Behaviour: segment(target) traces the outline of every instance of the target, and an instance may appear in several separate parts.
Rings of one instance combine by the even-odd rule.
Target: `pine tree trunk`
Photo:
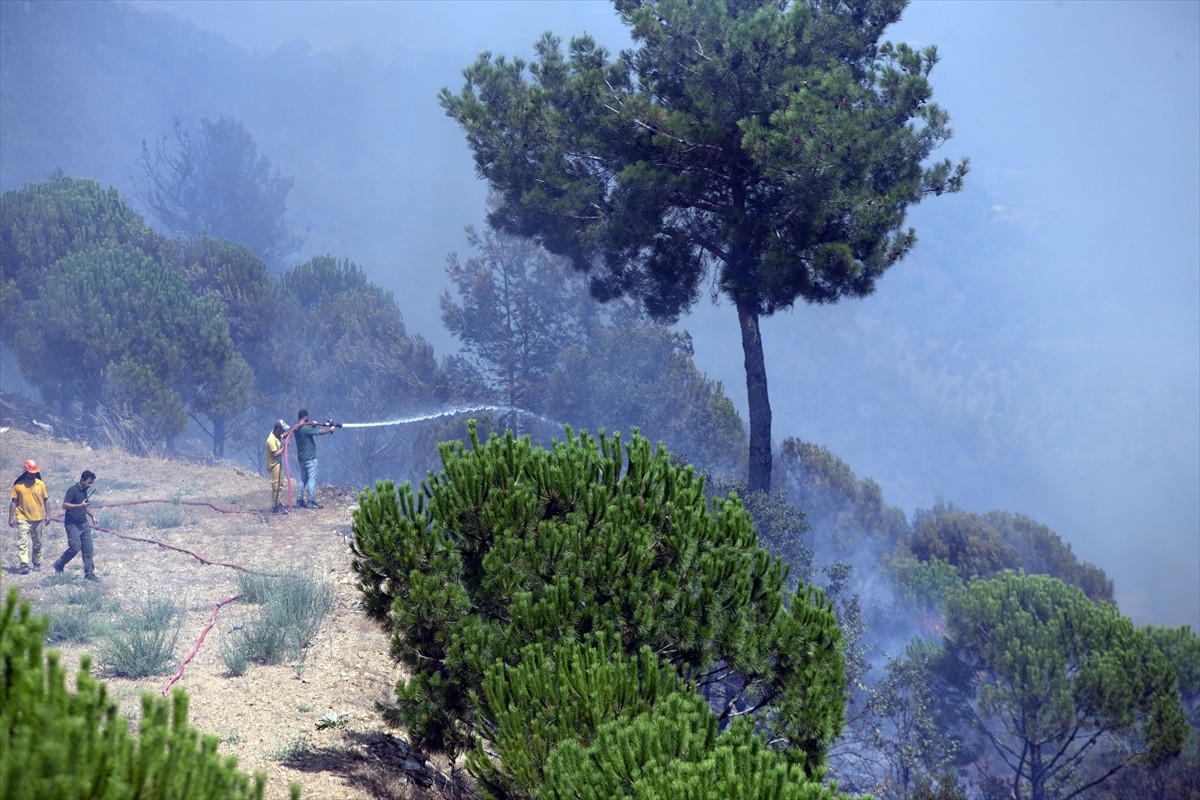
[[[742,338],[747,388],[750,433],[749,452],[748,486],[749,492],[762,491],[769,492],[771,487],[772,463],[771,412],[758,312],[738,302],[737,309]]]
[[[224,456],[224,447],[226,435],[226,419],[224,415],[217,415],[212,418],[213,426],[213,455],[219,458]]]

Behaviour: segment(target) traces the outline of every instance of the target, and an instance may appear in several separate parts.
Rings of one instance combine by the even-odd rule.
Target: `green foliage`
[[[185,129],[178,119],[174,122],[175,143],[169,143],[165,137],[152,149],[144,142],[140,164],[143,173],[138,193],[167,231],[189,238],[206,235],[245,245],[267,264],[277,265],[299,248],[304,239],[291,233],[286,222],[286,200],[294,181],[283,177],[266,156],[260,155],[252,137],[240,121],[222,116],[214,122],[204,118],[195,134]]]
[[[1016,552],[1018,562],[1011,567],[1021,569],[1030,574],[1048,574],[1080,589],[1093,601],[1114,603],[1114,584],[1099,567],[1086,562],[1080,563],[1071,547],[1047,526],[1025,515],[993,510],[982,516]]]
[[[72,254],[97,247],[128,244],[153,253],[159,245],[159,238],[145,225],[141,216],[122,200],[114,188],[104,189],[95,181],[74,179],[59,173],[49,181],[6,192],[0,198],[0,335],[4,344],[11,347],[24,319],[21,307],[37,298],[48,277],[53,264]]]
[[[272,587],[277,581],[277,576],[243,571],[238,571],[236,578],[237,593],[240,600],[250,603],[263,603],[269,595]]]
[[[461,264],[453,255],[446,268],[461,300],[455,303],[448,291],[442,298],[442,317],[448,329],[463,343],[463,355],[450,363],[455,378],[466,395],[549,416],[577,428],[596,430],[635,423],[650,440],[667,442],[673,451],[710,471],[729,471],[745,460],[745,426],[719,384],[706,378],[694,365],[690,336],[648,323],[629,300],[600,305],[589,293],[586,279],[530,241],[490,228],[480,235],[469,229],[470,242],[480,253]],[[515,430],[525,420],[505,417]]]
[[[467,765],[478,782],[479,791],[486,796],[511,799],[535,797],[539,786],[544,782],[546,760],[561,742],[572,740],[588,747],[602,725],[611,721],[628,721],[659,704],[673,693],[688,691],[672,668],[662,662],[645,646],[634,658],[615,651],[602,634],[584,644],[568,641],[549,649],[538,643],[525,648],[515,668],[498,662],[484,674],[483,697],[491,718],[477,720],[480,740],[490,742],[486,750],[481,743],[471,754]]]
[[[804,513],[812,527],[813,547],[831,559],[847,559],[864,566],[864,560],[872,566],[893,551],[910,532],[903,510],[885,504],[880,486],[869,478],[859,479],[847,463],[822,446],[788,437],[781,445],[778,462],[779,482],[789,501]]]
[[[126,406],[147,419],[156,433],[168,437],[186,422],[188,410],[207,415],[214,412],[217,394],[225,406],[244,402],[248,385],[248,366],[234,350],[222,312],[215,300],[194,298],[179,275],[137,249],[126,245],[76,252],[53,265],[39,296],[24,309],[29,327],[16,335],[15,353],[26,377],[48,396],[56,396],[63,404],[79,398],[89,414],[101,399],[114,406]]]
[[[172,665],[181,621],[181,610],[171,598],[148,598],[144,604],[133,612],[124,616],[123,625],[109,635],[100,652],[100,662],[115,675],[136,678],[167,673]]]
[[[924,562],[912,556],[895,558],[886,567],[901,601],[905,605],[926,613],[940,612],[948,596],[962,586],[963,582],[954,566],[936,556]]]
[[[1024,515],[993,511],[982,515],[964,511],[940,499],[932,509],[916,511],[912,534],[906,542],[907,548],[919,561],[941,560],[954,565],[963,581],[975,576],[989,579],[1005,569],[1024,571],[1028,574],[1047,574],[1081,589],[1091,600],[1113,603],[1113,585],[1102,570],[1089,563],[1080,563],[1068,546],[1046,526]]]
[[[346,716],[337,714],[330,711],[317,720],[316,725],[317,730],[338,729],[344,729],[348,721]]]
[[[5,334],[27,379],[66,415],[72,402],[83,401],[85,417],[95,416],[101,401],[114,413],[151,422],[152,436],[168,436],[185,424],[189,414],[199,422],[210,421],[214,455],[223,455],[229,429],[250,402],[274,406],[280,383],[297,384],[295,374],[280,375],[272,366],[273,355],[283,363],[296,342],[278,327],[278,317],[293,307],[274,298],[265,265],[247,248],[203,233],[193,241],[168,243],[148,229],[112,190],[105,196],[94,183],[61,178],[4,195],[4,280],[18,281],[3,292]],[[252,396],[252,362],[259,390]],[[210,133],[230,122],[223,119]],[[284,405],[298,407],[290,397]],[[380,371],[394,367],[383,362]]]
[[[744,423],[719,383],[708,378],[695,366],[690,336],[661,326],[628,320],[623,324],[603,327],[593,332],[586,344],[565,352],[542,397],[540,410],[581,428],[596,430],[615,427],[632,420],[648,439],[665,443],[685,461],[717,474],[736,471],[745,458],[746,432]]]
[[[280,664],[287,657],[302,658],[304,649],[312,642],[334,602],[331,586],[308,575],[289,573],[278,577],[251,576],[244,574],[239,577],[239,587],[245,587],[244,601],[262,603],[258,612],[245,626],[223,654],[224,663],[231,674],[243,674],[247,661],[259,664]]]
[[[812,530],[804,512],[788,501],[784,493],[749,492],[744,482],[718,478],[710,483],[710,497],[726,494],[735,493],[741,498],[746,509],[752,516],[760,545],[774,557],[780,559],[789,571],[787,580],[789,588],[795,588],[801,583],[809,582],[814,576],[812,551],[803,538]]]
[[[295,764],[303,761],[309,751],[307,746],[302,736],[296,736],[290,740],[281,744],[269,753],[269,757],[276,761]]]
[[[1175,670],[1179,691],[1190,725],[1194,728],[1200,728],[1200,634],[1193,632],[1188,624],[1173,628],[1162,626],[1148,626],[1144,630],[1154,641]]]
[[[210,800],[214,798],[262,798],[267,777],[260,773],[252,779],[236,769],[236,758],[220,758],[217,738],[199,733],[187,723],[188,696],[177,688],[171,700],[144,694],[139,734],[131,735],[117,705],[108,698],[106,686],[91,677],[89,659],[83,658],[74,693],[66,690],[66,676],[55,650],[43,655],[42,646],[47,620],[31,617],[29,603],[18,604],[18,590],[11,589],[0,620],[0,796],[14,800],[54,800],[80,797],[113,800],[147,796],[172,800]],[[300,785],[292,784],[292,799],[300,797]]]
[[[545,405],[538,400],[542,387],[558,364],[563,351],[586,340],[588,319],[600,316],[582,278],[570,276],[562,264],[532,242],[488,228],[481,234],[468,227],[468,243],[479,253],[461,262],[452,254],[445,269],[460,299],[456,303],[448,291],[441,296],[442,319],[448,331],[463,344],[458,368],[486,391],[486,399],[516,408],[540,411]]]
[[[245,661],[263,665],[281,664],[292,650],[289,646],[289,638],[286,629],[275,624],[268,612],[262,612],[249,624],[243,629],[240,648],[244,656]],[[242,655],[234,655],[226,663],[227,667],[232,673],[243,659]],[[239,647],[236,643],[231,647]]]
[[[229,333],[240,353],[250,352],[267,337],[273,324],[269,310],[272,288],[271,280],[263,261],[248,248],[234,242],[202,234],[183,243],[179,259],[179,270],[192,292],[199,297],[211,296],[219,300],[229,325]]]
[[[908,541],[908,548],[919,561],[929,561],[935,558],[953,565],[964,582],[972,577],[991,578],[1003,570],[1018,567],[1017,552],[979,515],[940,505],[933,513],[916,515],[912,536]]]
[[[238,677],[245,674],[250,664],[250,650],[244,638],[227,638],[223,640],[219,654],[222,662],[226,668],[226,674],[231,677]],[[236,629],[231,635],[236,634]]]
[[[993,580],[975,579],[948,599],[945,648],[974,699],[975,726],[1012,773],[1010,784],[1019,800],[1049,800],[1072,797],[1084,787],[1099,783],[1124,766],[1132,763],[1161,764],[1179,752],[1188,733],[1173,667],[1149,635],[1137,629],[1112,606],[1091,601],[1081,591],[1054,578],[1005,572]],[[1115,766],[1093,778],[1086,770],[1088,756],[1111,735],[1126,746],[1111,755]]]
[[[76,588],[66,594],[66,602],[70,605],[92,612],[102,610],[104,603],[104,597],[102,591],[93,585],[87,585]]]
[[[278,321],[274,312],[273,286],[265,264],[249,248],[226,240],[212,238],[203,234],[181,245],[177,267],[192,292],[199,297],[210,297],[220,304],[229,325],[229,334],[235,348],[249,366],[255,369],[253,377],[247,375],[251,406],[271,406],[270,397],[277,393],[268,368],[272,346],[272,333]],[[236,402],[238,395],[215,394],[209,400],[214,456],[224,455],[226,440],[231,432],[237,437],[240,417],[247,404]],[[228,385],[231,381],[227,378],[214,382],[214,386]],[[253,438],[258,438],[261,432],[258,425],[253,425]]]
[[[662,703],[630,720],[614,720],[601,725],[590,745],[568,739],[549,755],[546,767],[546,781],[538,796],[545,799],[610,800],[617,798],[638,798],[642,800],[737,800],[832,800],[847,797],[819,783],[765,745],[747,719],[736,719],[725,733],[717,735],[717,720],[700,696],[671,693]]]
[[[97,636],[107,632],[108,627],[95,617],[92,610],[82,607],[70,606],[55,608],[50,611],[46,638],[48,642],[88,642]]]
[[[756,711],[762,730],[810,774],[819,774],[827,746],[841,730],[844,678],[839,637],[832,610],[818,591],[808,588],[785,599],[782,565],[757,546],[750,517],[735,497],[708,505],[697,473],[673,466],[668,453],[635,433],[622,455],[621,438],[572,434],[546,451],[510,434],[480,442],[471,423],[471,450],[456,441],[442,445],[443,472],[424,481],[419,494],[383,480],[361,494],[354,515],[353,561],[367,613],[390,633],[392,655],[411,676],[398,682],[396,701],[384,711],[389,722],[405,725],[419,748],[456,754],[479,744],[476,724],[492,717],[484,699],[473,694],[497,660],[516,667],[525,646],[602,634],[632,657],[646,645],[702,690],[728,682],[738,690],[717,712],[726,720],[737,706]]]
[[[184,516],[182,512],[178,511],[160,511],[151,515],[147,521],[147,523],[150,527],[158,529],[168,529],[180,527],[184,522]]]
[[[696,302],[707,284],[726,296],[737,311],[746,359],[750,414],[750,490],[771,488],[771,423],[759,319],[802,300],[820,304],[869,295],[879,277],[913,248],[915,234],[904,226],[907,209],[925,196],[959,190],[968,164],[922,163],[951,136],[947,114],[932,102],[928,76],[938,57],[933,47],[921,51],[880,41],[885,29],[900,18],[904,0],[858,4],[616,0],[618,14],[631,31],[634,46],[614,60],[588,35],[573,38],[565,53],[559,38],[547,32],[535,45],[536,62],[482,55],[464,71],[466,83],[457,95],[443,88],[439,102],[464,129],[479,172],[496,191],[500,203],[488,216],[492,227],[535,240],[591,275],[599,297],[635,296],[654,317],[673,321]]]

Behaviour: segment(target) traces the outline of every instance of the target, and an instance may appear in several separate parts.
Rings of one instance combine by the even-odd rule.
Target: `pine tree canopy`
[[[1188,731],[1179,694],[1176,669],[1147,632],[1137,629],[1111,605],[1090,601],[1080,590],[1049,576],[1004,572],[992,580],[975,579],[948,599],[946,650],[968,691],[978,733],[1011,772],[1009,787],[1016,800],[1067,800],[1084,794],[1130,764],[1160,764],[1180,752]],[[1110,756],[1106,769],[1089,771],[1086,758],[1111,738],[1128,744]]]
[[[926,196],[961,189],[968,162],[925,162],[951,135],[948,114],[933,103],[929,74],[937,60],[936,50],[880,41],[886,27],[899,20],[905,0],[796,1],[748,0],[619,0],[614,4],[635,45],[613,58],[587,34],[573,38],[564,50],[561,39],[548,32],[536,43],[533,63],[484,53],[464,71],[465,84],[457,94],[443,88],[439,99],[447,114],[462,126],[477,167],[500,201],[488,217],[491,226],[535,240],[589,274],[597,297],[635,296],[658,319],[676,320],[708,290],[731,301],[738,315],[746,364],[750,418],[749,489],[771,489],[771,421],[759,319],[802,302],[827,303],[871,294],[878,279],[913,248],[916,233],[905,225],[906,210]]]
[[[590,747],[571,739],[551,754],[547,768],[548,779],[539,796],[548,800],[611,800],[618,797],[646,800],[836,800],[849,797],[810,779],[798,765],[788,763],[766,745],[746,719],[735,720],[729,730],[718,735],[716,722],[701,698],[694,695],[675,694],[653,709],[636,716],[631,722],[611,721],[603,725]]]
[[[354,515],[354,561],[367,612],[392,635],[392,654],[411,677],[398,682],[396,700],[384,713],[391,722],[404,725],[420,748],[454,754],[472,749],[496,716],[479,690],[490,667],[521,664],[523,648],[542,642],[551,645],[601,636],[631,658],[647,648],[710,701],[718,724],[739,716],[754,716],[766,740],[811,776],[820,775],[827,747],[842,731],[845,679],[840,638],[833,610],[818,590],[805,586],[796,595],[785,592],[783,566],[758,546],[751,518],[735,495],[707,503],[702,479],[693,469],[674,466],[664,447],[654,448],[636,431],[624,447],[619,436],[568,434],[546,450],[510,433],[480,442],[471,422],[469,446],[453,441],[441,445],[442,471],[423,482],[419,492],[383,480],[361,494]]]

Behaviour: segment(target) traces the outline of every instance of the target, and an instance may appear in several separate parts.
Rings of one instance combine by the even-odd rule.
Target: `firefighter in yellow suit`
[[[265,458],[272,494],[272,513],[287,513],[287,509],[282,500],[283,474],[282,458],[284,450],[284,441],[288,427],[283,420],[276,420],[272,431],[267,437],[265,449]]]

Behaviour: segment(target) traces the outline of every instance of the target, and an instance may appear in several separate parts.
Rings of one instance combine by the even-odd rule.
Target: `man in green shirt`
[[[296,504],[297,508],[319,509],[323,507],[316,502],[317,451],[315,437],[333,432],[334,426],[325,425],[321,423],[309,421],[309,412],[303,408],[298,411],[298,420],[291,433],[294,441],[299,465],[300,493]]]

